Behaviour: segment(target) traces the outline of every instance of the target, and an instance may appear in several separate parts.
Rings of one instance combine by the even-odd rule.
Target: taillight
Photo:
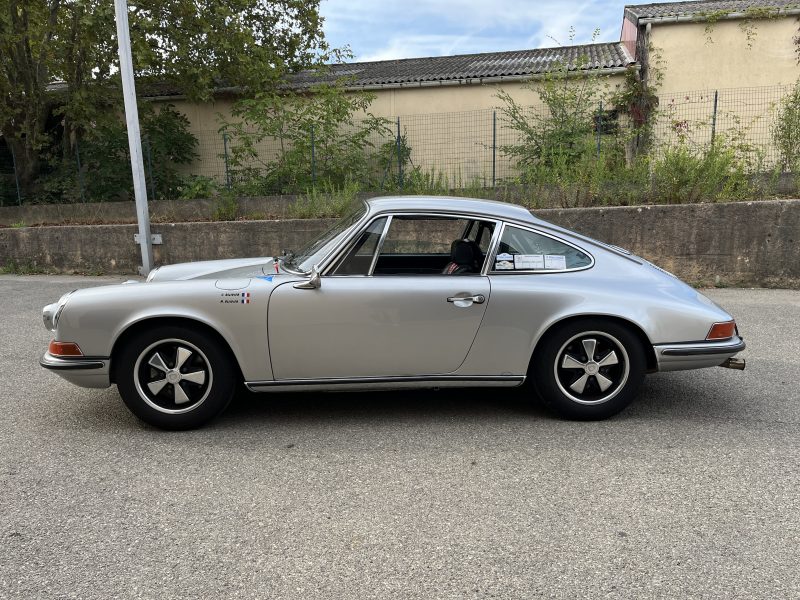
[[[54,340],[50,342],[48,350],[49,354],[56,356],[83,356],[83,353],[77,344],[69,342],[59,342]]]
[[[735,321],[729,321],[727,322],[717,323],[713,324],[707,335],[706,340],[721,340],[730,338],[734,336],[736,329],[736,325]]]

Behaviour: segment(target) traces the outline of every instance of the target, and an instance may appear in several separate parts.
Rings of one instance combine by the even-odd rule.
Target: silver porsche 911
[[[253,392],[470,386],[525,387],[565,418],[598,420],[616,414],[632,401],[646,373],[720,366],[744,369],[744,361],[733,356],[745,348],[732,315],[664,270],[628,252],[543,221],[520,206],[480,200],[418,196],[378,198],[360,204],[306,248],[274,258],[223,260],[163,266],[153,271],[146,281],[76,290],[43,309],[44,325],[55,334],[40,364],[80,387],[105,388],[115,383],[124,402],[137,417],[160,428],[185,429],[202,425],[224,410],[240,382]]]

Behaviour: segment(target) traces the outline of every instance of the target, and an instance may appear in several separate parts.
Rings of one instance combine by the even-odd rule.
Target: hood
[[[273,257],[261,257],[259,258],[231,259],[183,263],[158,267],[149,274],[147,281],[153,282],[201,279],[244,278],[273,274]]]

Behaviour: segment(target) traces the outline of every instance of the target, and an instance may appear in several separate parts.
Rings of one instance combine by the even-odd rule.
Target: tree
[[[523,172],[541,166],[549,168],[570,168],[579,163],[586,154],[593,152],[595,132],[601,117],[598,112],[599,104],[608,94],[607,77],[591,71],[589,56],[579,56],[574,62],[564,61],[558,63],[538,81],[530,81],[522,86],[535,93],[542,106],[534,110],[519,103],[506,90],[501,90],[495,95],[501,102],[499,108],[502,118],[517,135],[517,142],[500,146],[501,152],[514,159]],[[571,30],[570,41],[574,36],[574,30]]]
[[[247,185],[250,192],[267,193],[295,193],[313,186],[317,181],[336,186],[344,185],[351,177],[364,184],[375,173],[378,158],[374,156],[376,143],[381,144],[392,135],[388,120],[368,113],[374,94],[348,91],[345,80],[314,85],[308,91],[285,89],[260,93],[251,98],[240,100],[233,106],[232,119],[222,119],[223,129],[232,140],[231,164],[237,171],[238,183]]]
[[[118,110],[121,104],[118,75],[117,48],[113,3],[109,0],[0,0],[0,133],[15,153],[21,182],[28,186],[36,175],[45,150],[60,140],[62,154],[69,154],[75,139],[88,127]],[[128,3],[133,60],[140,92],[157,83],[176,87],[192,100],[208,99],[215,87],[227,84],[254,91],[274,89],[285,75],[341,55],[329,49],[323,35],[318,0],[132,0]]]

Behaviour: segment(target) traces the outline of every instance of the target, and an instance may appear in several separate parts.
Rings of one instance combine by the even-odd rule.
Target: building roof
[[[800,8],[799,0],[698,0],[685,2],[666,2],[649,4],[629,5],[625,6],[625,16],[634,21],[645,19],[666,19],[678,17],[693,17],[699,19],[709,15],[745,13],[749,11],[760,11],[766,9],[788,10]]]
[[[344,77],[352,78],[347,84],[354,87],[393,87],[423,85],[427,83],[458,82],[491,78],[524,77],[551,72],[565,64],[572,70],[622,69],[635,62],[621,42],[611,42],[562,47],[500,52],[351,63],[331,65],[329,70],[322,75],[309,71],[296,74],[292,79],[295,86],[304,87]]]

